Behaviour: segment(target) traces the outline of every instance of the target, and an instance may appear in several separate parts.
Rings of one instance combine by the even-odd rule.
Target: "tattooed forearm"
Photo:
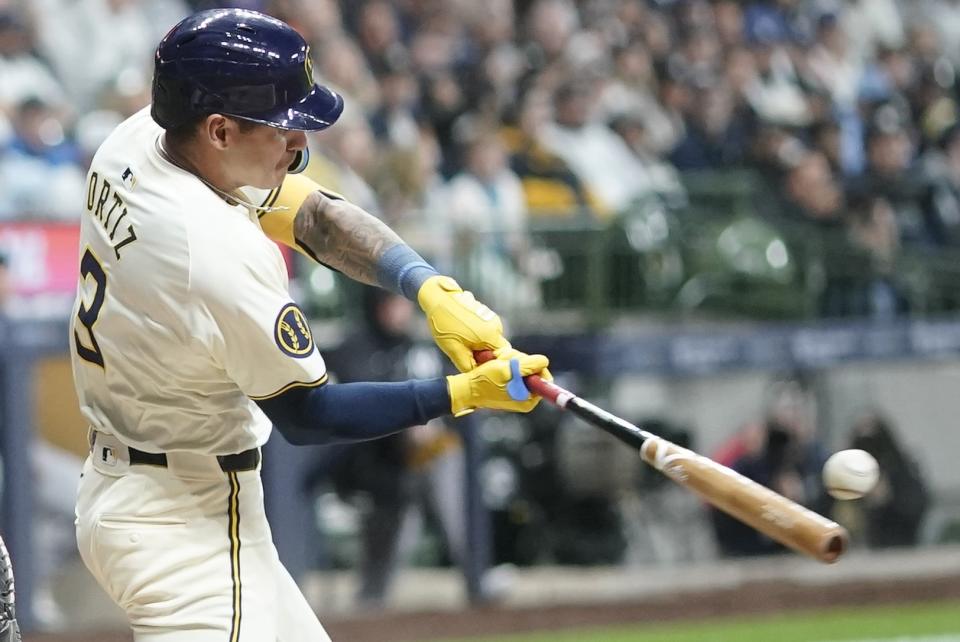
[[[297,213],[294,223],[294,236],[298,244],[318,261],[336,269],[353,279],[371,285],[377,285],[377,267],[379,259],[389,248],[402,243],[401,238],[383,223],[360,208],[346,202],[328,198],[320,192],[314,192],[304,202]]]

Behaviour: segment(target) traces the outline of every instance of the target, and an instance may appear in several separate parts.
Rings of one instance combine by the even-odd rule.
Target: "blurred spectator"
[[[79,164],[80,158],[78,149],[67,137],[64,123],[50,106],[37,98],[28,98],[18,105],[13,120],[14,134],[0,159],[0,184],[5,185],[5,198],[0,206],[0,216],[9,218],[27,214],[40,218],[74,219],[79,215],[84,193],[84,174]]]
[[[920,67],[925,67],[935,62],[941,55],[941,45],[935,26],[921,21],[914,21],[909,26],[907,36],[907,49]]]
[[[818,151],[798,150],[799,158],[788,158],[787,162],[793,164],[786,170],[783,192],[789,212],[799,219],[824,225],[833,226],[842,225],[843,192],[839,183],[831,171],[830,166],[825,155]]]
[[[821,16],[817,21],[814,44],[807,54],[806,69],[810,76],[810,80],[829,95],[834,104],[847,109],[852,108],[855,104],[862,74],[862,62],[851,49],[846,31],[841,26],[835,14],[828,13]]]
[[[446,210],[450,214],[456,240],[455,257],[461,264],[461,273],[469,274],[471,283],[481,297],[495,308],[514,309],[518,306],[536,306],[540,300],[536,282],[526,276],[527,246],[527,214],[525,198],[520,180],[509,166],[506,148],[495,130],[481,127],[469,134],[466,144],[466,161],[464,170],[452,178],[448,185],[448,203]]]
[[[848,35],[853,51],[860,60],[873,56],[878,49],[898,49],[905,44],[905,30],[899,2],[895,0],[847,0],[837,4],[845,5],[841,20],[844,29]]]
[[[285,21],[299,31],[308,43],[319,49],[319,45],[339,36],[343,29],[343,18],[338,0],[272,0],[268,2],[248,0],[249,8],[267,12]],[[242,4],[231,0],[220,4],[224,6],[236,7]]]
[[[937,245],[948,246],[960,246],[960,124],[954,124],[941,135],[938,146],[928,151],[924,159],[927,173],[932,178],[929,190],[924,195],[923,208],[930,213],[929,222],[933,239]]]
[[[179,0],[152,2],[145,0],[36,0],[30,4],[37,23],[40,52],[52,65],[70,93],[73,103],[80,112],[93,108],[101,95],[115,80],[129,73],[142,75],[149,66],[157,43],[169,28],[188,13],[187,7]]]
[[[789,27],[779,18],[757,17],[747,24],[747,41],[756,63],[756,74],[743,86],[746,98],[758,117],[768,122],[790,126],[805,126],[812,121],[812,110],[790,56],[788,47],[790,36]]]
[[[742,165],[750,131],[749,115],[737,112],[733,93],[727,85],[711,82],[694,90],[683,138],[670,154],[670,161],[680,170],[724,169]]]
[[[899,230],[892,207],[883,198],[872,195],[855,195],[848,200],[849,212],[849,234],[852,244],[857,248],[865,252],[869,259],[871,270],[870,288],[871,292],[871,303],[865,312],[865,316],[880,317],[889,317],[903,310],[904,306],[899,300],[900,298],[890,280],[896,256],[900,247]]]
[[[580,213],[601,214],[600,205],[591,195],[582,181],[569,167],[561,157],[547,150],[540,142],[539,132],[550,119],[550,97],[545,91],[533,89],[527,92],[522,99],[518,121],[515,126],[506,127],[501,133],[511,153],[511,167],[520,179],[527,209],[531,217],[540,216],[571,216]]]
[[[610,124],[611,129],[622,138],[636,159],[643,167],[649,177],[651,194],[655,194],[668,204],[675,207],[681,207],[686,204],[686,193],[677,168],[667,160],[656,154],[650,141],[650,135],[644,120],[632,115],[624,114],[613,119]]]
[[[413,145],[407,148],[394,148],[381,155],[376,174],[371,183],[380,200],[385,219],[395,223],[395,228],[407,234],[406,238],[413,238],[410,234],[418,234],[422,244],[417,247],[443,248],[443,252],[450,252],[449,242],[450,214],[447,210],[445,186],[440,172],[442,153],[434,131],[429,124],[421,121],[415,132],[416,137]],[[438,256],[432,251],[430,256],[436,260]]]
[[[618,212],[626,208],[633,200],[651,192],[650,178],[638,159],[633,156],[625,142],[606,125],[592,120],[591,116],[595,99],[593,88],[583,81],[573,81],[565,84],[557,90],[554,100],[554,120],[543,127],[540,133],[542,144],[550,151],[561,157],[598,197],[604,207]]]
[[[779,41],[785,44],[789,43],[800,44],[809,40],[810,34],[809,14],[804,10],[803,3],[798,0],[754,0],[746,4],[743,15],[744,19],[744,30],[748,39],[758,41],[767,39]]]
[[[756,455],[743,457],[733,462],[731,468],[750,479],[802,504],[809,500],[804,491],[803,477],[804,471],[801,467],[796,440],[789,429],[775,421],[769,420],[764,424],[765,434],[763,449]],[[712,509],[715,533],[720,550],[727,556],[750,556],[774,553],[782,550],[780,545],[757,531],[716,509]]]
[[[443,164],[440,172],[446,176],[451,176],[463,165],[456,139],[458,134],[457,130],[469,117],[468,112],[469,108],[468,97],[451,71],[443,71],[424,79],[422,90],[423,94],[422,117],[431,124],[436,134],[441,151]]]
[[[912,118],[921,137],[918,143],[921,152],[930,146],[934,146],[946,128],[960,120],[960,111],[956,96],[956,70],[951,62],[945,57],[939,56],[936,60],[922,67],[909,96]]]
[[[151,103],[151,78],[148,74],[131,67],[118,77],[109,85],[103,91],[98,102],[101,108],[115,112],[125,119]]]
[[[930,501],[928,490],[919,466],[900,443],[893,427],[888,420],[874,411],[862,417],[855,423],[849,447],[865,450],[876,458],[879,464],[880,478],[877,487],[861,501],[860,507],[864,514],[865,541],[872,548],[880,548],[917,545],[920,529]]]
[[[827,161],[831,172],[835,176],[841,176],[846,175],[842,147],[842,135],[840,127],[835,121],[827,120],[821,120],[811,125],[809,132],[810,144],[814,150],[822,153]]]
[[[687,82],[671,69],[668,64],[663,64],[656,67],[656,97],[662,107],[664,117],[669,124],[669,135],[670,147],[663,150],[660,154],[667,153],[684,135],[684,114],[689,110],[692,99],[692,93]],[[663,144],[667,143],[667,137],[664,137]]]
[[[828,318],[857,317],[880,319],[890,319],[908,312],[908,303],[897,282],[894,267],[900,245],[898,227],[892,207],[884,198],[876,195],[856,193],[849,195],[846,214],[846,232],[837,243],[825,243],[825,283],[821,298],[821,314]]]
[[[527,64],[516,37],[517,17],[514,0],[492,0],[487,2],[466,4],[460,7],[465,16],[469,41],[460,43],[462,59],[457,66],[460,88],[467,102],[473,104],[488,102],[499,113],[515,105],[523,89],[520,79],[528,71]],[[485,100],[482,94],[488,94]]]
[[[36,56],[33,34],[26,22],[26,18],[12,7],[0,8],[0,110],[10,111],[28,98],[37,97],[50,104],[64,106],[67,102],[64,90],[47,65]]]
[[[321,81],[334,87],[344,94],[348,104],[370,114],[380,105],[380,88],[362,52],[353,40],[343,35],[335,35],[324,39],[316,49],[316,69]]]
[[[728,465],[737,472],[809,508],[821,512],[829,506],[829,499],[822,490],[820,472],[827,454],[815,436],[817,416],[816,401],[805,375],[800,374],[773,381],[769,387],[766,418],[759,432],[751,425],[720,450],[718,456],[725,461],[735,457]],[[718,545],[722,553],[733,556],[749,556],[775,553],[783,550],[779,544],[722,512],[712,508],[711,513]],[[736,458],[737,449],[743,454]]]
[[[929,184],[922,165],[914,163],[915,149],[908,122],[893,104],[885,104],[876,109],[868,125],[866,146],[867,162],[865,174],[850,181],[848,191],[883,196],[894,210],[901,238],[907,243],[934,244],[936,236],[936,224],[930,221],[930,214],[921,208],[921,199]]]
[[[529,9],[526,20],[526,34],[529,39],[527,45],[527,56],[530,66],[536,70],[542,70],[560,61],[568,49],[568,44],[579,28],[579,17],[575,6],[568,0],[536,0]]]
[[[461,63],[461,58],[465,53],[462,46],[462,36],[464,27],[453,3],[434,3],[429,8],[422,6],[413,8],[417,13],[417,29],[409,35],[408,53],[411,65],[419,75],[428,76],[446,71]]]
[[[744,30],[743,9],[741,3],[734,0],[719,0],[713,4],[715,27],[721,42],[725,48],[732,48],[741,44],[744,39]]]
[[[927,23],[931,25],[937,30],[941,49],[955,65],[960,66],[960,4],[955,0],[920,0],[918,12]]]
[[[861,91],[861,98],[867,99],[872,98],[877,102],[900,99],[909,92],[916,81],[919,71],[919,63],[908,49],[881,49],[877,54],[875,62],[880,78],[876,80],[876,86],[872,88],[873,93],[867,96],[863,96],[863,87]]]
[[[322,135],[311,134],[309,138],[312,147],[319,148],[324,154],[319,158],[312,157],[305,173],[325,187],[343,194],[350,202],[377,216],[382,215],[377,197],[369,182],[378,170],[375,142],[370,125],[357,109],[347,107],[336,127],[324,131]]]
[[[405,64],[408,59],[408,54],[401,38],[401,29],[396,9],[392,3],[385,0],[376,0],[359,4],[353,22],[358,39],[358,43],[374,70],[395,68],[398,64]]]
[[[124,116],[114,111],[103,109],[88,112],[79,117],[74,127],[76,141],[81,160],[81,166],[84,168],[88,167],[96,151],[109,134],[123,121]]]
[[[692,27],[679,43],[679,47],[670,58],[669,63],[676,73],[696,84],[705,85],[719,73],[719,67],[722,63],[722,53],[719,40],[711,28],[704,26]]]
[[[646,135],[648,149],[657,154],[665,153],[674,147],[682,133],[682,125],[678,126],[657,99],[658,84],[650,52],[641,41],[635,41],[615,52],[614,57],[614,75],[603,85],[597,107],[600,117],[609,120],[624,116],[641,119]]]
[[[369,116],[376,138],[398,148],[410,148],[416,144],[418,127],[415,115],[419,99],[417,79],[405,58],[399,55],[374,67],[377,80],[380,86],[381,100],[380,105]]]

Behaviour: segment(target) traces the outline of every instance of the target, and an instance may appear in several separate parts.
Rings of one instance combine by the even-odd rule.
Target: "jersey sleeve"
[[[245,268],[238,274],[225,274],[215,266],[203,273],[192,275],[191,291],[198,305],[212,323],[205,340],[214,359],[245,394],[255,400],[268,399],[294,387],[312,387],[324,384],[327,378],[325,363],[315,344],[305,314],[291,298],[275,265],[258,265],[254,261],[241,264]]]
[[[288,174],[280,187],[268,191],[245,188],[247,195],[264,209],[259,212],[260,225],[266,235],[271,239],[292,248],[313,259],[316,259],[296,241],[294,234],[294,220],[299,209],[308,196],[315,191],[319,191],[329,198],[337,200],[345,200],[341,195],[323,187],[311,179],[300,174]]]

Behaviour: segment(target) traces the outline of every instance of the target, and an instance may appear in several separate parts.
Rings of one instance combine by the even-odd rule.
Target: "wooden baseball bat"
[[[842,526],[755,482],[727,467],[685,448],[678,446],[588,402],[559,386],[536,375],[524,377],[528,389],[559,407],[573,413],[588,423],[600,428],[627,444],[639,449],[642,459],[677,483],[693,491],[705,501],[789,548],[826,563],[834,563],[847,548],[848,534]],[[495,358],[490,350],[475,353],[480,363]]]

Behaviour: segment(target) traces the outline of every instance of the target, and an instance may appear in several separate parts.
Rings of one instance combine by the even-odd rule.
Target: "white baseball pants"
[[[181,453],[168,454],[169,467],[129,464],[126,448],[110,437],[98,434],[95,448],[85,463],[78,493],[76,529],[81,557],[100,585],[127,614],[137,642],[329,642],[329,638],[297,586],[279,560],[264,511],[263,492],[258,470],[224,473],[215,458]]]

